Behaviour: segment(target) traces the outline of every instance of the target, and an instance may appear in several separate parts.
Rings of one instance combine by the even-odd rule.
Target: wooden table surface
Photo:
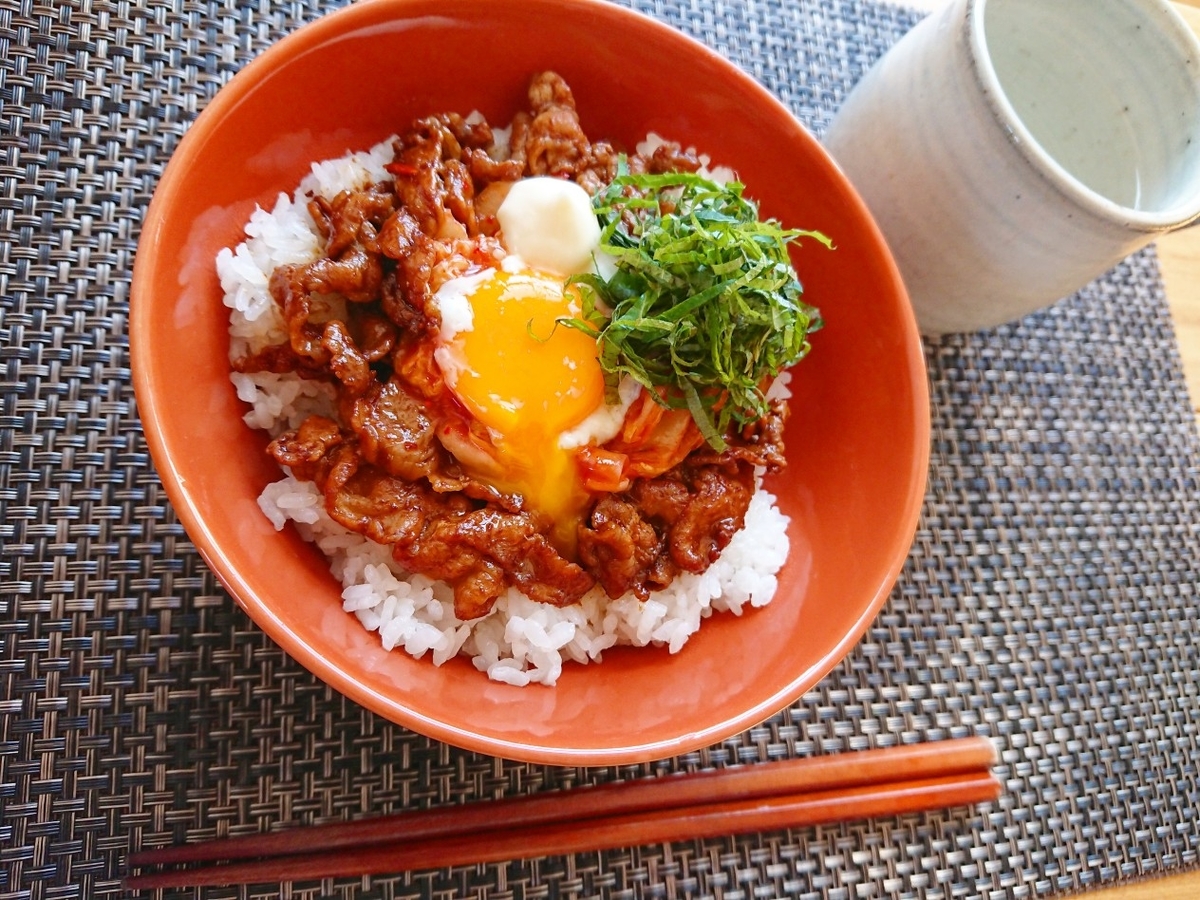
[[[1200,291],[1200,226],[1162,237],[1157,243],[1162,275],[1175,328],[1193,410],[1200,413]],[[1200,871],[1185,874],[1144,879],[1135,883],[1118,885],[1087,892],[1087,896],[1102,900],[1197,900],[1200,896]],[[1200,35],[1200,0],[1176,0],[1176,8]],[[933,11],[943,5],[948,0],[892,0],[905,6]]]

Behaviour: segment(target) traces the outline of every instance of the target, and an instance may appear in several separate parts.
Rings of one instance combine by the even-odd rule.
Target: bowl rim
[[[146,295],[153,263],[136,253],[130,291],[130,358],[135,401],[148,449],[167,496],[184,529],[210,570],[257,626],[299,664],[346,697],[390,721],[458,747],[517,761],[571,766],[632,764],[666,758],[711,745],[759,724],[799,698],[828,674],[857,644],[886,601],[905,564],[911,543],[894,555],[853,627],[822,657],[767,697],[702,729],[648,741],[632,740],[624,747],[550,746],[468,731],[381,696],[332,663],[302,641],[257,596],[224,554],[192,500],[163,435],[164,404],[155,394],[144,361],[148,339],[141,338],[146,305],[136,299]],[[162,172],[146,213],[138,248],[155,243],[170,198],[223,115],[254,90],[260,72],[354,28],[357,22],[374,19],[381,7],[390,7],[398,18],[436,7],[445,15],[461,15],[462,3],[447,7],[436,0],[362,0],[310,21],[271,44],[222,86],[189,125]],[[929,393],[921,342],[900,273],[868,208],[851,185],[848,198],[880,249],[887,281],[903,301],[904,351],[912,396],[916,448],[909,470],[905,502],[897,517],[897,531],[915,535],[924,501],[930,453]],[[703,57],[782,116],[801,140],[811,140],[848,186],[850,182],[812,134],[774,94],[731,61],[680,30],[641,13],[603,0],[524,0],[529,5],[552,9],[571,6],[616,22],[649,29]]]

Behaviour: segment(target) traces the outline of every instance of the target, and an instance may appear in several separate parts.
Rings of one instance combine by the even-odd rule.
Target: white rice
[[[297,480],[285,469],[283,478],[264,489],[258,505],[279,531],[289,522],[326,555],[332,572],[342,585],[342,606],[369,630],[377,632],[385,649],[401,650],[419,659],[428,655],[437,666],[462,653],[492,680],[516,685],[555,684],[565,662],[601,662],[603,651],[615,645],[661,646],[676,654],[714,611],[740,615],[746,607],[765,606],[777,591],[776,575],[788,556],[787,518],[780,513],[771,494],[760,488],[751,502],[744,526],[706,573],[680,575],[670,587],[641,602],[631,594],[613,601],[597,586],[575,606],[561,609],[531,601],[516,589],[508,589],[487,616],[465,623],[454,616],[453,591],[448,585],[403,570],[391,557],[390,549],[350,532],[329,518],[315,484]],[[231,359],[287,339],[282,318],[268,291],[269,276],[277,265],[309,263],[320,253],[317,230],[306,208],[306,198],[314,193],[326,197],[385,178],[393,141],[385,141],[368,151],[314,164],[293,199],[281,193],[272,211],[256,210],[245,230],[246,241],[217,255],[217,269],[230,313]],[[334,391],[326,384],[304,380],[293,374],[235,374],[231,376],[240,399],[247,403],[246,424],[274,435],[298,426],[310,413],[333,413]],[[786,379],[779,379],[774,390],[786,396]],[[648,147],[662,141],[651,134]]]

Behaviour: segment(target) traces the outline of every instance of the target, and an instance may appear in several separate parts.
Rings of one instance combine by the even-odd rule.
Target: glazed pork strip
[[[630,592],[645,600],[653,590],[665,588],[682,572],[700,573],[707,569],[742,526],[756,486],[756,468],[777,472],[783,466],[783,428],[788,410],[784,402],[774,402],[768,416],[731,437],[727,450],[715,454],[705,447],[690,454],[684,462],[658,477],[634,479],[629,490],[599,499],[587,521],[579,527],[579,554],[583,567],[596,578],[611,598]]]
[[[516,586],[532,599],[558,606],[576,603],[592,586],[595,580],[578,565],[563,558],[545,536],[550,523],[527,511],[510,512],[493,503],[473,501],[464,491],[436,491],[427,477],[408,479],[393,475],[365,460],[358,440],[330,419],[312,415],[298,429],[278,437],[270,446],[271,455],[300,479],[311,481],[322,491],[329,516],[349,530],[392,548],[393,556],[405,569],[448,582],[455,590],[455,614],[466,621],[485,614],[508,586]]]

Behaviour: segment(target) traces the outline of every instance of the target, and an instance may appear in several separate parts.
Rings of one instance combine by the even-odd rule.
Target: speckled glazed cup
[[[824,136],[825,145],[863,197],[885,235],[902,272],[921,330],[931,334],[983,329],[1020,318],[1066,296],[1163,233],[1200,218],[1200,43],[1168,0],[954,0],[946,8],[922,21],[873,67],[851,93]]]

